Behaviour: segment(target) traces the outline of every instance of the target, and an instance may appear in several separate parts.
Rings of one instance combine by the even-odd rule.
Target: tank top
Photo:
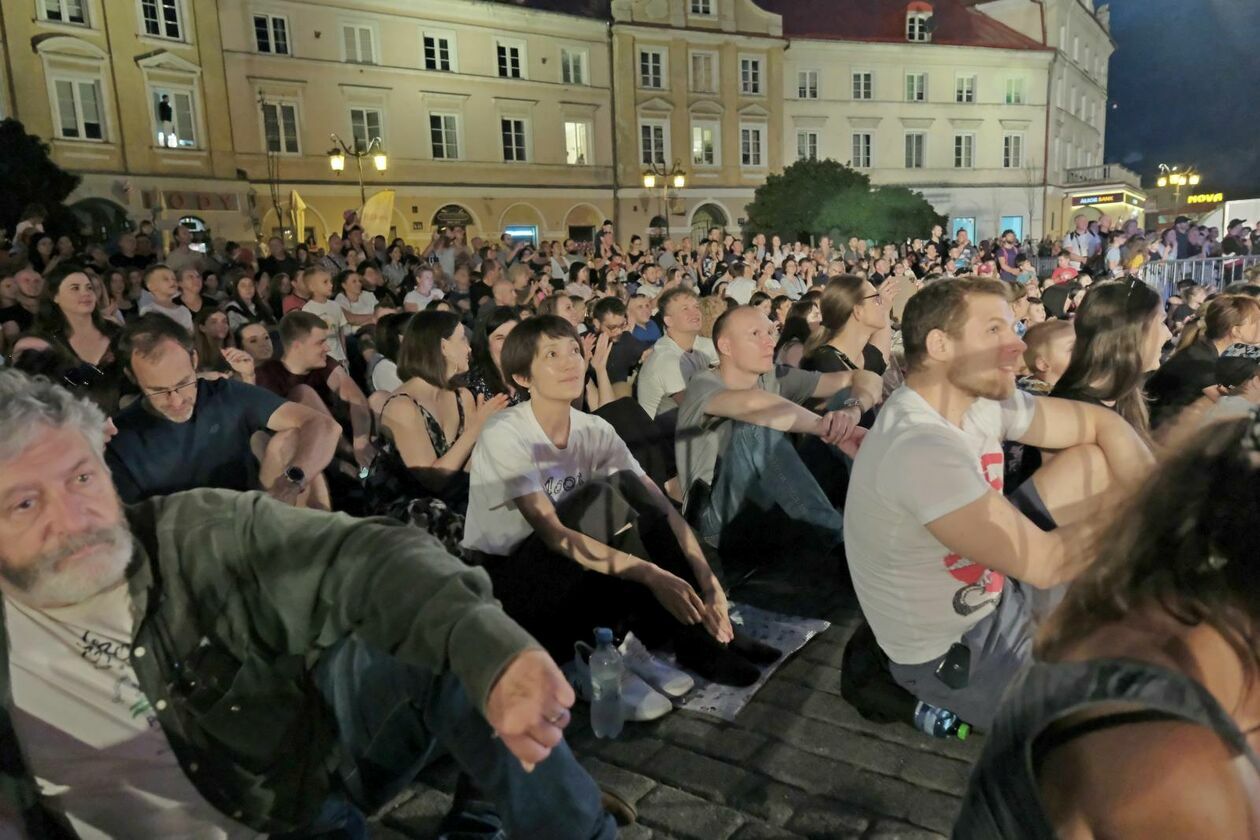
[[[1243,755],[1260,773],[1260,757],[1248,746],[1244,734],[1205,688],[1187,676],[1153,664],[1127,659],[1100,659],[1087,662],[1036,663],[1010,687],[973,773],[953,835],[956,840],[1055,840],[1055,831],[1043,808],[1035,769],[1038,751],[1043,756],[1050,750],[1044,733],[1058,720],[1091,707],[1114,703],[1135,707],[1070,726],[1052,741],[1058,745],[1080,734],[1120,723],[1144,720],[1180,720],[1211,728],[1234,755]]]

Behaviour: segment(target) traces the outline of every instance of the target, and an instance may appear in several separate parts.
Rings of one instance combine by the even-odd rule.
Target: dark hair
[[[413,314],[406,312],[395,312],[378,319],[373,331],[374,344],[378,352],[386,358],[396,362],[398,358],[401,342],[401,335],[405,332],[407,325]]]
[[[591,313],[592,319],[597,322],[601,322],[608,315],[618,315],[629,318],[626,305],[619,298],[613,297],[606,297],[599,300],[594,307]]]
[[[507,381],[517,384],[516,376],[529,378],[531,366],[539,344],[544,338],[563,339],[567,338],[579,343],[579,337],[575,328],[567,321],[554,315],[542,315],[520,322],[512,331],[504,343],[500,359],[503,376]]]
[[[92,279],[78,263],[58,263],[44,278],[45,283],[43,296],[40,301],[37,322],[38,331],[56,340],[67,344],[71,334],[70,326],[59,306],[54,301],[60,286],[72,274],[84,274],[90,282]],[[112,339],[116,338],[119,332],[118,325],[105,319],[99,312],[98,305],[94,305],[91,315],[92,324],[99,332]]]
[[[329,330],[328,324],[319,316],[313,313],[302,310],[293,310],[283,316],[279,324],[279,331],[282,343],[286,348],[292,343],[305,337],[315,330],[320,329]]]
[[[803,344],[807,343],[813,331],[808,322],[809,311],[819,305],[809,297],[801,300],[793,303],[786,317],[775,349],[776,356],[784,346],[794,340],[798,341]]]
[[[505,306],[491,308],[488,316],[479,319],[472,340],[472,364],[480,373],[488,388],[494,393],[507,393],[507,388],[490,352],[489,336],[506,323],[520,322],[520,317],[514,308]]]
[[[577,283],[581,270],[588,267],[585,262],[574,262],[569,267],[568,273],[569,283]],[[588,270],[588,283],[590,278]]]
[[[274,315],[268,303],[262,296],[258,288],[258,281],[247,272],[239,268],[230,268],[224,274],[224,284],[228,291],[229,299],[225,304],[230,304],[234,302],[236,306],[234,310],[251,322],[259,322],[267,324],[275,323]],[[250,279],[255,285],[255,292],[252,304],[253,309],[243,300],[239,293],[239,284],[246,279]],[[284,273],[277,273],[277,278]]]
[[[843,274],[829,280],[823,290],[819,304],[822,320],[822,329],[812,335],[805,348],[805,353],[809,354],[836,338],[852,316],[853,310],[864,302],[863,288],[869,281],[852,274]]]
[[[221,370],[229,367],[219,353],[210,344],[210,340],[201,329],[214,314],[221,314],[228,321],[228,316],[222,310],[206,305],[194,317],[194,341],[197,349],[199,366],[202,370]],[[230,329],[220,348],[234,348],[238,346],[235,339],[235,335]]]
[[[413,315],[402,337],[397,363],[399,379],[406,381],[417,377],[438,388],[450,389],[453,374],[447,371],[447,365],[441,349],[441,341],[453,337],[457,329],[463,329],[459,317],[452,313],[436,311],[423,311]]]
[[[988,294],[1007,300],[1007,292],[1002,280],[974,277],[962,277],[931,284],[918,291],[906,304],[901,323],[907,370],[914,370],[927,358],[926,340],[933,330],[941,330],[952,337],[957,337],[966,323],[970,296]]]
[[[1243,295],[1221,295],[1210,301],[1194,320],[1187,325],[1175,349],[1180,352],[1201,339],[1211,342],[1219,341],[1227,337],[1232,329],[1260,317],[1260,303],[1254,298]]]
[[[123,330],[118,342],[118,356],[126,368],[130,370],[133,356],[137,354],[145,358],[151,358],[158,347],[166,341],[173,341],[191,356],[195,351],[194,338],[183,326],[166,315],[159,312],[149,312],[129,323]]]

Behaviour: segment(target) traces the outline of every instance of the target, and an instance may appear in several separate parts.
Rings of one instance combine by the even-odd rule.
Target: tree
[[[50,157],[48,144],[35,135],[28,134],[20,122],[11,118],[0,121],[0,185],[0,229],[12,232],[24,210],[31,204],[41,204],[51,217],[60,215],[61,203],[79,185],[80,177],[64,171]]]
[[[778,233],[786,237],[815,237],[826,234],[839,241],[853,236],[880,241],[897,241],[925,235],[933,225],[946,222],[920,194],[903,187],[872,187],[867,176],[837,161],[805,159],[788,166],[781,175],[771,175],[756,192],[753,201],[747,207],[746,233]]]

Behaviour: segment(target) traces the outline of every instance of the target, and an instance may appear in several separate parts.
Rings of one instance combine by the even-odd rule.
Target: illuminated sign
[[[1136,206],[1142,206],[1142,200],[1138,197],[1125,191],[1085,194],[1072,196],[1072,202],[1074,206],[1085,206],[1115,204],[1130,204]]]
[[[1223,193],[1210,193],[1204,194],[1191,195],[1187,197],[1187,204],[1219,203],[1224,201]]]

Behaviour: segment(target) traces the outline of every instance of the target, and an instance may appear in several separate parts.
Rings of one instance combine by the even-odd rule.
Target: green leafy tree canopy
[[[0,228],[11,233],[24,210],[31,204],[41,204],[50,214],[56,211],[61,203],[79,184],[81,178],[62,169],[51,159],[48,144],[38,137],[28,133],[20,122],[11,118],[0,121],[0,184],[5,185],[0,191]]]

